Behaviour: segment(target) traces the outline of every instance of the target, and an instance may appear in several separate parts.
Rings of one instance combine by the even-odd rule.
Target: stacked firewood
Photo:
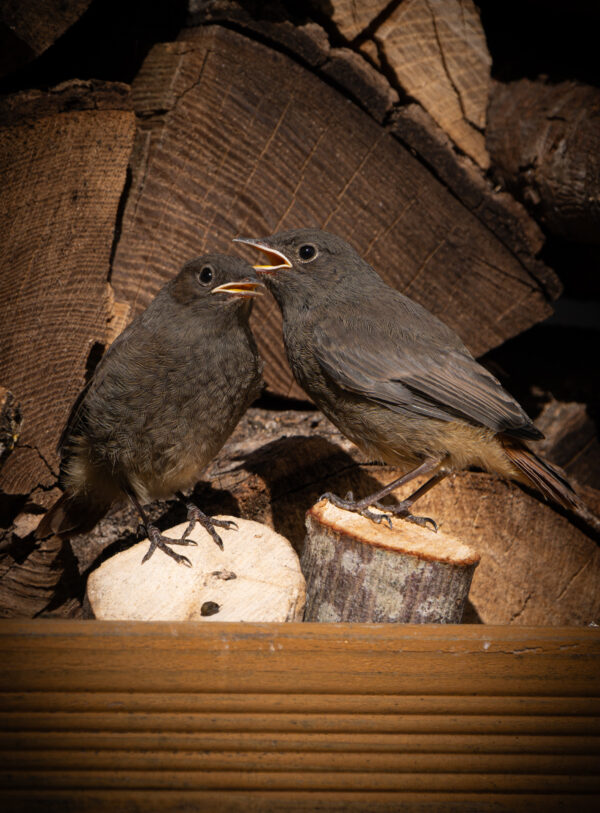
[[[75,22],[83,36],[97,2],[45,3],[43,11],[11,3],[0,15],[6,92],[0,100],[0,160],[2,168],[0,319],[3,347],[0,363],[0,491],[3,539],[0,550],[0,615],[79,614],[88,571],[108,554],[133,543],[137,529],[133,512],[119,506],[91,533],[72,542],[75,555],[56,542],[34,543],[32,533],[43,511],[59,496],[57,443],[72,405],[108,345],[186,260],[208,250],[236,253],[233,236],[263,236],[288,228],[313,225],[342,235],[391,284],[440,316],[523,402],[546,435],[543,452],[567,471],[592,510],[600,510],[600,450],[595,422],[599,401],[589,380],[596,362],[582,355],[599,333],[546,322],[563,287],[547,246],[573,245],[574,256],[596,257],[600,235],[600,90],[573,80],[550,84],[541,77],[497,81],[480,12],[473,0],[372,0],[359,4],[341,0],[305,4],[191,0],[173,36],[162,38],[156,25],[154,43],[131,75],[81,76],[76,70],[52,87],[31,84],[37,60],[60,56],[60,35]],[[445,530],[482,554],[470,591],[471,619],[490,623],[590,623],[600,615],[598,531],[517,486],[471,471],[440,484],[419,503],[419,513],[437,517]],[[306,512],[324,490],[366,494],[400,474],[390,468],[362,467],[360,455],[307,401],[285,362],[278,308],[267,298],[255,310],[251,322],[265,363],[266,392],[205,474],[212,487],[198,485],[204,511],[230,513],[267,524],[302,551]],[[173,503],[154,506],[153,516],[171,525],[184,520]]]

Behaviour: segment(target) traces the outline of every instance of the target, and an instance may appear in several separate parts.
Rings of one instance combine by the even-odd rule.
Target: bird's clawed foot
[[[391,530],[393,526],[390,514],[422,527],[428,527],[436,533],[439,525],[431,518],[412,515],[409,510],[411,503],[405,502],[395,506],[388,506],[369,498],[355,501],[352,492],[348,492],[344,500],[333,493],[324,493],[320,499],[326,499],[334,505],[345,510],[360,514],[378,524],[385,522]],[[385,513],[376,513],[370,510],[370,507],[374,507]]]
[[[346,494],[345,500],[330,492],[321,495],[320,500],[326,499],[335,506],[348,511],[356,513],[378,524],[385,522],[391,530],[392,522],[390,517],[386,514],[375,513],[369,510],[369,503],[364,501],[355,501],[351,491]]]
[[[222,550],[224,549],[222,539],[216,531],[214,527],[219,527],[227,529],[237,529],[238,527],[235,522],[228,520],[218,520],[208,516],[192,503],[186,503],[188,511],[187,518],[189,523],[182,536],[181,544],[186,544],[188,535],[191,533],[196,523],[200,523],[210,535],[217,546]]]
[[[188,540],[183,537],[179,540],[169,538],[162,535],[157,527],[150,524],[146,526],[146,532],[150,542],[150,547],[141,562],[145,563],[153,554],[157,548],[172,558],[179,564],[183,564],[189,567],[193,567],[191,562],[186,556],[178,554],[169,547],[171,545],[195,545],[196,541]]]
[[[422,527],[429,527],[432,531],[437,532],[438,526],[435,520],[429,517],[417,516],[411,514],[409,508],[412,503],[400,503],[395,506],[385,505],[379,502],[374,502],[371,504],[380,510],[385,511],[404,520]]]

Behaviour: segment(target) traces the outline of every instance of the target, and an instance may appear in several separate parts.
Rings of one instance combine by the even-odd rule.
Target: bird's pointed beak
[[[257,280],[249,280],[247,279],[234,282],[225,283],[213,289],[210,294],[223,293],[244,298],[252,298],[262,295],[265,285]]]
[[[250,238],[234,238],[234,242],[250,245],[267,255],[269,264],[255,265],[253,267],[259,275],[268,274],[273,274],[279,270],[292,267],[292,264],[284,254],[268,245],[265,240]]]

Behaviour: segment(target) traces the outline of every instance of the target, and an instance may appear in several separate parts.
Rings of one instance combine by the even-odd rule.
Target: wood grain
[[[460,332],[474,353],[480,354],[549,314],[551,309],[538,282],[509,250],[402,146],[364,112],[286,56],[234,32],[215,26],[186,32],[186,41],[155,46],[133,84],[132,96],[140,127],[133,164],[133,181],[116,250],[112,280],[118,300],[129,302],[138,312],[185,260],[206,250],[235,251],[230,241],[235,235],[258,236],[303,225],[324,227],[347,238],[389,282],[418,300]],[[255,311],[254,325],[265,360],[268,386],[280,393],[298,395],[282,352],[278,309],[270,299]]]
[[[494,82],[490,96],[489,117],[486,141],[497,175],[510,191],[522,200],[549,230],[574,241],[600,243],[600,92],[598,88],[570,81],[553,84],[523,79],[505,84]]]
[[[477,549],[483,556],[473,578],[469,598],[484,623],[505,624],[587,624],[600,622],[600,551],[596,534],[589,528],[584,532],[558,509],[512,484],[487,474],[465,472],[437,486],[418,502],[418,510],[440,522],[444,530]]]
[[[224,550],[218,548],[206,529],[196,524],[187,537],[195,543],[185,548],[173,546],[177,553],[183,550],[192,565],[188,569],[157,551],[141,570],[143,558],[148,551],[150,543],[147,539],[113,556],[89,574],[86,593],[93,618],[108,620],[180,620],[206,623],[239,621],[278,622],[302,621],[305,601],[305,583],[297,556],[288,540],[264,525],[237,517],[220,515],[217,519],[236,523],[234,528],[217,528]],[[180,540],[188,526],[187,522],[162,531],[168,539]],[[210,612],[206,612],[206,604],[211,604]]]
[[[313,4],[331,19],[342,36],[349,41],[353,40],[357,37],[381,14],[385,13],[386,9],[390,4],[388,0],[363,0],[359,3],[354,0],[313,0]]]
[[[491,61],[478,11],[472,0],[406,0],[395,8],[374,33],[374,37],[384,54],[387,62],[404,91],[423,106],[462,151],[474,159],[481,168],[486,169],[490,164],[482,131],[485,127]]]
[[[0,378],[21,404],[24,424],[20,441],[1,471],[0,487],[6,494],[27,494],[40,484],[47,488],[55,483],[58,467],[57,443],[71,405],[83,385],[87,358],[95,342],[104,345],[108,313],[106,289],[115,222],[134,134],[134,116],[126,107],[121,85],[106,104],[103,83],[74,82],[48,93],[30,92],[3,100],[0,115],[4,126],[0,131],[0,163],[3,179],[3,194],[0,209],[0,227],[5,241],[0,260],[0,320],[3,336],[3,350],[0,360]]]
[[[204,625],[165,623],[10,621],[0,628],[0,750],[0,800],[5,810],[100,810],[135,804],[147,809],[245,810],[251,799],[253,810],[393,810],[402,805],[411,810],[534,810],[573,805],[570,809],[591,810],[600,793],[600,701],[597,679],[600,656],[599,630],[425,625],[220,624]]]

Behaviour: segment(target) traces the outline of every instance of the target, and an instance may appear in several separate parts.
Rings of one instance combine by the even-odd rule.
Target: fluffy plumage
[[[262,250],[270,262],[255,266],[277,301],[283,314],[284,339],[289,363],[298,383],[338,428],[370,456],[397,465],[408,465],[435,473],[432,484],[450,471],[475,466],[533,485],[546,496],[571,509],[582,504],[568,483],[556,470],[536,457],[523,442],[543,437],[518,403],[486,369],[474,359],[457,334],[423,307],[387,285],[347,242],[330,233],[311,229],[298,229],[262,239],[238,239]],[[343,507],[356,509],[374,518],[367,509],[381,494],[356,502],[335,499]],[[407,513],[411,498],[403,503],[404,515],[414,521],[420,520]]]
[[[91,529],[115,500],[129,495],[138,506],[192,487],[231,433],[245,410],[260,392],[262,366],[248,322],[252,297],[261,285],[251,267],[241,259],[219,255],[207,255],[186,263],[178,275],[162,288],[147,309],[134,320],[108,349],[74,407],[60,442],[62,460],[61,477],[65,494],[45,515],[36,533],[40,538],[52,532],[66,536]]]

